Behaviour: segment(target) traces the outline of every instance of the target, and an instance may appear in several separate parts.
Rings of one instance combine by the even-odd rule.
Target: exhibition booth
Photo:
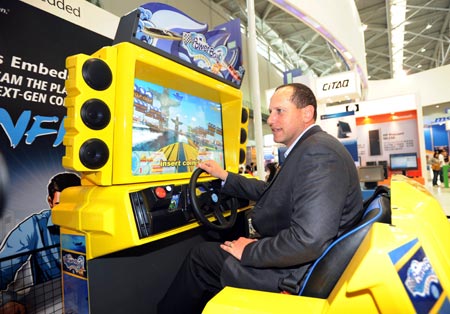
[[[246,69],[247,41],[241,41],[241,21],[220,21],[212,26],[205,22],[217,21],[217,16],[197,20],[178,8],[158,2],[145,3],[120,18],[83,0],[53,1],[13,0],[0,9],[0,29],[15,29],[15,35],[0,37],[0,152],[5,161],[8,181],[4,209],[0,198],[0,314],[9,306],[19,306],[30,313],[156,313],[156,305],[168,287],[187,252],[198,243],[239,237],[247,223],[248,200],[220,195],[221,182],[197,170],[199,161],[214,159],[228,171],[237,173],[240,166],[255,161],[261,170],[263,159],[280,162],[284,149],[262,134],[271,131],[252,122],[253,112],[243,104],[250,103],[266,107],[273,87],[282,84],[282,79],[275,75],[273,81],[263,81],[257,88],[266,93],[266,99],[249,101],[251,90],[248,74],[258,72],[258,64]],[[318,98],[318,124],[346,147],[358,168],[364,200],[370,199],[379,185],[393,187],[392,204],[401,210],[392,213],[392,220],[397,226],[390,225],[390,206],[383,223],[368,231],[374,220],[364,226],[368,239],[361,246],[344,278],[353,278],[353,294],[347,295],[343,278],[329,297],[277,295],[273,300],[288,297],[286,312],[305,307],[317,312],[338,313],[355,299],[354,305],[371,304],[369,313],[381,305],[390,310],[395,308],[385,292],[372,304],[362,292],[371,284],[358,267],[377,267],[372,251],[383,251],[383,269],[387,270],[382,287],[392,279],[402,294],[402,305],[409,310],[449,309],[448,243],[441,243],[438,238],[449,236],[438,203],[420,186],[427,181],[427,151],[439,146],[448,147],[448,128],[425,126],[421,107],[450,101],[450,92],[444,85],[450,66],[410,76],[407,83],[372,82],[367,79],[362,33],[352,27],[360,21],[350,19],[354,12],[349,1],[342,2],[346,18],[336,21],[316,3],[310,3],[306,14],[299,14],[291,2],[278,1],[305,23],[312,22],[307,16],[316,16],[317,30],[340,48],[350,70],[323,78],[304,77],[286,73],[285,82],[302,82],[310,86]],[[252,313],[252,306],[263,314],[263,308],[254,304],[261,296],[254,291],[237,291],[226,289],[205,308],[206,313],[224,313],[232,310],[226,299],[237,303],[242,313]],[[433,275],[431,292],[424,296],[399,281],[408,277],[409,264],[418,259]],[[57,174],[70,172],[80,175],[82,184],[62,190],[60,203],[50,211],[48,201],[48,182]],[[438,227],[435,235],[426,227],[426,211],[432,213],[430,221]],[[265,66],[260,75],[272,76],[276,71]],[[437,94],[423,86],[436,82]],[[254,140],[257,132],[265,141]],[[427,202],[416,207],[421,198]],[[408,201],[408,193],[417,193]],[[276,308],[266,306],[268,313]]]

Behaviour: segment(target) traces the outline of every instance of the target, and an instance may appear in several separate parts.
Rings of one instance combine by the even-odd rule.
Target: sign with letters
[[[352,99],[359,99],[361,96],[361,90],[360,81],[359,77],[356,72],[348,71],[324,77],[318,77],[316,80],[316,87],[315,92],[318,102],[323,103],[329,103]]]

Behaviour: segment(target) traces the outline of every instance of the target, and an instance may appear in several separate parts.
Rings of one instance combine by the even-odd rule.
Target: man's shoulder
[[[24,223],[26,221],[37,221],[48,220],[48,219],[51,215],[51,210],[47,209],[45,210],[40,211],[42,212],[35,213],[24,219]]]
[[[33,215],[40,218],[45,218],[50,216],[51,215],[51,211],[50,209],[46,209],[34,214]]]

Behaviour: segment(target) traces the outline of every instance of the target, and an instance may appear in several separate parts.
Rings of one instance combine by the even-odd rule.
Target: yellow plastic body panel
[[[222,313],[233,314],[258,314],[275,313],[279,314],[300,313],[325,313],[328,306],[327,299],[322,299],[303,297],[258,291],[242,289],[230,287],[226,287],[209,302],[203,312],[209,314],[218,314]]]
[[[66,83],[67,94],[66,103],[68,111],[65,127],[67,131],[64,141],[66,148],[66,154],[63,158],[64,167],[82,172],[86,180],[97,185],[128,184],[161,181],[171,181],[181,179],[189,179],[190,172],[182,173],[139,175],[132,175],[132,137],[135,79],[139,79],[221,104],[222,108],[222,119],[224,139],[225,163],[227,170],[237,173],[239,165],[240,136],[241,132],[242,94],[240,90],[150,51],[129,43],[121,43],[114,46],[103,48],[91,56],[82,54],[69,57],[66,61],[66,65],[69,71],[69,77]],[[80,109],[85,101],[92,98],[100,99],[109,107],[111,114],[111,121],[106,128],[99,130],[94,130],[87,127],[80,117]],[[106,62],[112,73],[112,83],[105,91],[97,91],[88,86],[83,78],[83,65],[91,58],[97,58]],[[110,153],[108,161],[104,166],[98,169],[88,169],[79,160],[80,147],[87,139],[96,138],[103,140],[108,147]],[[192,170],[197,163],[192,161]]]
[[[112,73],[116,73],[117,53],[117,48],[106,47],[101,49],[92,56],[81,54],[66,58],[66,67],[68,70],[68,78],[65,83],[67,94],[65,101],[65,106],[67,109],[67,116],[64,121],[64,125],[66,132],[63,141],[65,148],[65,154],[62,159],[62,163],[65,168],[73,169],[77,171],[84,172],[86,178],[93,182],[102,185],[109,185],[112,181],[112,177],[113,163],[111,158],[99,169],[93,171],[82,164],[78,156],[81,147],[83,143],[92,138],[100,138],[112,150],[114,135],[114,119],[112,119],[106,127],[101,130],[94,131],[82,123],[81,113],[81,109],[84,103],[90,99],[99,99],[103,101],[107,104],[112,116],[115,109],[115,101],[116,78],[113,74],[111,85],[106,90],[98,91],[91,89],[83,78],[82,69],[86,61],[94,57],[103,60],[108,66]]]
[[[161,239],[195,228],[199,227],[199,223],[194,220],[182,226],[144,238],[139,238],[134,215],[130,200],[129,193],[139,191],[150,187],[163,186],[171,183],[163,182],[145,183],[140,184],[107,186],[85,185],[65,189],[61,194],[60,203],[52,209],[52,219],[54,223],[60,226],[65,230],[69,230],[86,236],[86,256],[88,260],[125,249],[141,245]],[[208,176],[200,177],[198,182],[212,179]],[[188,180],[179,180],[176,184],[189,184]],[[247,210],[249,208],[241,208],[237,211]],[[211,222],[215,218],[210,217]]]
[[[426,256],[438,280],[442,290],[439,296],[428,312],[433,313],[447,313],[450,309],[450,225],[440,205],[424,187],[416,182],[403,176],[395,176],[391,181],[391,193],[392,225],[375,223],[362,243],[330,295],[327,299],[321,299],[226,287],[208,303],[203,312],[207,314],[218,313],[312,313],[356,313],[417,313],[417,303],[407,290],[407,281],[400,275],[404,266],[421,252]]]

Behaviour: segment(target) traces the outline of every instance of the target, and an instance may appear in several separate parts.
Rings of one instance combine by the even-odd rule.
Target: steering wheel
[[[189,184],[189,198],[192,210],[196,219],[202,224],[211,229],[216,230],[225,230],[231,228],[235,224],[237,216],[238,202],[236,198],[227,196],[220,193],[221,185],[221,179],[205,182],[197,182],[200,175],[205,171],[198,167],[192,174]],[[216,219],[216,221],[212,222],[207,218],[207,214],[212,214]],[[230,211],[230,216],[226,217],[223,214],[228,211]]]

